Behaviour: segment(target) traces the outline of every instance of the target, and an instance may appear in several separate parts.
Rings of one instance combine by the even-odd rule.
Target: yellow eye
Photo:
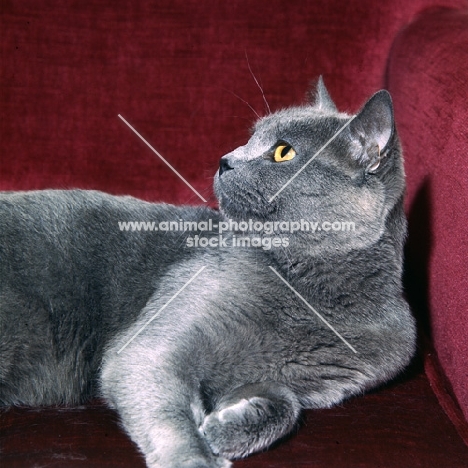
[[[289,145],[281,145],[277,146],[274,153],[274,157],[273,157],[275,162],[282,162],[287,161],[293,159],[296,155],[296,151]]]

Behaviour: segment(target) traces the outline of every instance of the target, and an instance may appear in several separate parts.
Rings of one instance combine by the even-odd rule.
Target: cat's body
[[[402,249],[406,228],[402,207],[404,182],[401,158],[388,96],[382,92],[371,99],[360,114],[277,197],[273,196],[350,118],[336,111],[320,81],[316,105],[279,112],[260,121],[249,144],[224,157],[214,183],[223,214],[209,209],[150,204],[128,197],[114,197],[97,192],[75,191],[0,193],[0,404],[27,404],[76,403],[99,392],[118,410],[125,428],[144,453],[149,467],[229,467],[227,459],[243,456],[265,447],[291,430],[301,409],[327,407],[390,379],[406,366],[414,351],[414,323],[401,292]],[[238,221],[352,220],[357,226],[354,232],[326,231],[287,233],[288,241],[270,249],[233,246],[233,237],[243,233],[224,233],[226,243],[212,247],[188,247],[187,237],[197,235],[220,242],[218,232],[120,231],[118,221],[224,221],[226,216]],[[294,149],[291,158],[274,159],[279,145]]]

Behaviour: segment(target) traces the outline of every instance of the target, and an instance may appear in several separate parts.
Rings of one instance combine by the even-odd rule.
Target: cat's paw
[[[263,428],[258,426],[261,419],[260,415],[265,413],[265,408],[270,402],[266,399],[257,397],[246,399],[242,399],[235,403],[213,412],[206,416],[202,424],[199,429],[207,441],[214,453],[230,459],[240,458],[248,455],[264,447],[266,441],[262,441],[262,436]]]

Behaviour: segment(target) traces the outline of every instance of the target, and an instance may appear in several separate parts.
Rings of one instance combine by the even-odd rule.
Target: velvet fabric
[[[458,436],[455,428],[439,406],[424,374],[415,375],[411,374],[397,384],[375,393],[350,400],[344,404],[330,409],[305,412],[300,427],[291,437],[267,451],[233,463],[235,468],[465,468],[468,464],[468,448]],[[3,454],[0,458],[2,468],[54,467],[59,468],[145,468],[144,460],[132,443],[119,428],[117,415],[103,405],[102,401],[94,401],[84,407],[62,409],[52,408],[37,409],[15,408],[2,415],[2,425],[0,432]]]
[[[211,2],[193,0],[133,0],[51,1],[37,0],[11,1],[2,2],[2,138],[1,189],[8,190],[47,188],[95,188],[114,193],[124,193],[152,200],[194,204],[202,202],[116,116],[121,113],[206,199],[212,196],[212,176],[222,155],[245,141],[255,116],[249,105],[259,114],[266,114],[265,104],[250,72],[249,65],[262,87],[272,110],[303,101],[311,82],[321,73],[340,109],[354,111],[375,91],[383,86],[386,62],[395,34],[421,10],[439,1],[430,0],[378,2],[372,1],[317,1],[287,0]],[[461,0],[443,0],[446,5],[463,5]]]
[[[85,188],[130,195],[159,202],[202,204],[202,200],[117,117],[120,114],[213,206],[212,179],[220,157],[246,141],[257,114],[303,102],[311,82],[321,75],[340,110],[355,112],[373,92],[388,86],[394,98],[397,123],[407,161],[408,197],[406,207],[410,219],[407,276],[408,293],[422,329],[435,351],[425,350],[427,374],[444,408],[461,434],[468,434],[467,151],[468,114],[467,0],[300,0],[205,2],[195,0],[4,1],[0,4],[1,58],[0,190]],[[419,385],[396,389],[408,414],[418,398],[424,399],[423,409],[409,422],[402,419],[384,428],[371,442],[380,464],[369,456],[353,458],[350,444],[335,466],[396,466],[390,451],[382,451],[387,440],[400,448],[405,466],[442,466],[440,440],[448,447],[454,447],[438,432],[429,431],[435,421],[425,413],[437,414],[440,421],[445,417],[431,395],[426,378],[418,373]],[[314,445],[315,430],[287,451],[292,464],[273,464],[274,457],[250,466],[331,466],[335,444]],[[45,460],[41,447],[54,439],[54,429],[44,433],[44,440],[29,438],[29,446],[8,445],[10,466],[31,466]],[[44,418],[31,419],[29,410],[8,412],[2,435],[20,434],[36,424],[47,423],[48,411],[59,419],[64,410],[45,410]],[[366,425],[365,409],[346,426],[352,441],[353,426],[368,437],[379,425]],[[385,418],[387,405],[397,405],[397,400],[381,399],[367,410]],[[322,447],[323,458],[300,458],[304,446]],[[451,466],[468,466],[468,456],[459,448]],[[80,453],[64,424],[61,436],[69,441],[70,453]],[[73,466],[106,466],[88,459]],[[339,432],[343,414],[329,421]],[[109,434],[116,437],[106,450],[122,443],[122,435]],[[72,466],[49,455],[53,466]],[[107,466],[119,466],[117,454]],[[418,448],[418,430],[424,443]],[[448,431],[454,443],[457,433]]]
[[[438,9],[424,13],[398,36],[389,62],[388,85],[394,100],[396,118],[405,153],[408,190],[406,202],[410,221],[410,233],[407,251],[409,267],[414,276],[412,286],[419,285],[427,311],[426,330],[430,335],[440,363],[467,418],[468,418],[468,234],[467,223],[468,201],[468,9],[454,11]]]

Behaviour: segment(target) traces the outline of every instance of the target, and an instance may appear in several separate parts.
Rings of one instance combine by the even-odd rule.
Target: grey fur
[[[351,116],[337,112],[323,84],[319,80],[316,103],[277,112],[258,121],[248,144],[223,157],[214,183],[221,211],[147,203],[130,197],[116,197],[93,191],[49,191],[0,193],[0,403],[4,405],[76,404],[94,395],[102,395],[119,413],[124,427],[142,451],[149,467],[179,468],[228,467],[231,460],[265,448],[292,430],[302,409],[328,407],[389,380],[406,367],[415,350],[415,325],[401,291],[402,251],[406,230],[403,208],[404,177],[400,146],[394,127],[391,100],[384,90],[373,96],[347,128],[271,203],[267,202]],[[357,224],[355,232],[288,232],[288,248],[187,248],[187,233],[119,231],[117,221],[208,220],[218,222],[227,218],[239,221],[351,220]],[[274,275],[271,266],[358,351],[354,352]],[[279,140],[295,147],[296,158],[278,164],[270,158]],[[204,266],[203,272],[181,291],[182,287]],[[144,330],[120,352],[123,346],[145,325]]]

